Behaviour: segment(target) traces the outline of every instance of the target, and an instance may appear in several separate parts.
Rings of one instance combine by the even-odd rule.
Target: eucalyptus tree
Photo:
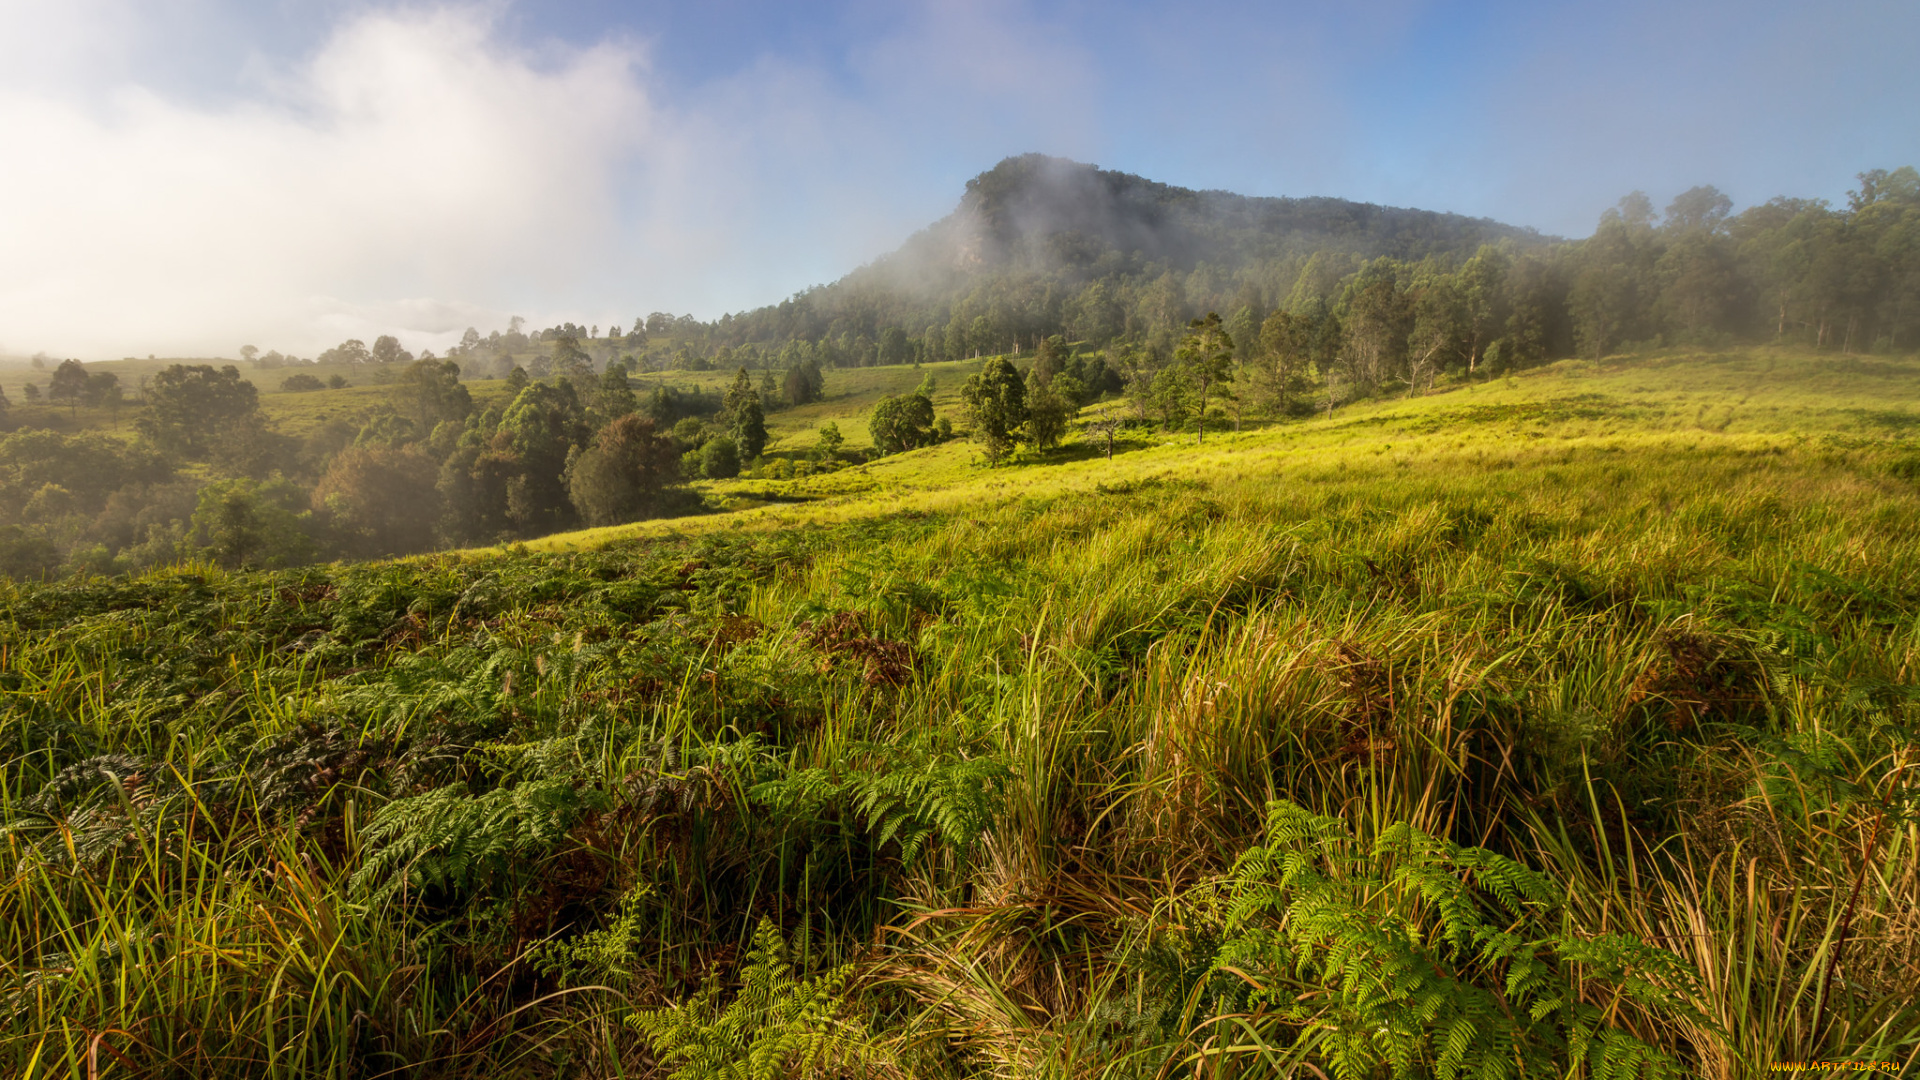
[[[1018,430],[1027,420],[1026,388],[1019,372],[1003,357],[994,357],[987,361],[980,372],[968,378],[960,391],[973,438],[981,442],[989,461],[998,461],[1012,449]]]
[[[1176,362],[1190,393],[1197,401],[1196,428],[1196,445],[1203,445],[1206,412],[1215,393],[1231,394],[1221,388],[1232,382],[1233,341],[1216,312],[1209,312],[1206,317],[1192,320],[1175,354]]]

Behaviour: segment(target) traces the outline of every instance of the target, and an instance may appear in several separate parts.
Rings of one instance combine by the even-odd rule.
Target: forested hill
[[[876,343],[888,325],[904,327],[916,339],[936,320],[943,330],[956,312],[985,315],[1011,346],[1027,333],[1065,330],[1096,341],[1133,329],[1120,297],[1178,277],[1182,294],[1139,298],[1171,310],[1185,307],[1188,291],[1223,292],[1243,306],[1267,307],[1293,287],[1311,259],[1328,287],[1362,260],[1385,255],[1412,262],[1435,256],[1463,261],[1484,244],[1505,240],[1524,248],[1542,247],[1550,240],[1531,230],[1449,213],[1371,205],[1342,199],[1249,197],[1221,191],[1196,191],[1058,158],[1029,154],[1008,158],[970,181],[956,211],[909,239],[900,249],[830,285],[813,288],[783,303],[723,318],[719,325],[724,340],[766,342],[868,334]]]
[[[1507,238],[1523,243],[1542,242],[1539,234],[1488,220],[1422,210],[1385,207],[1333,198],[1259,198],[1218,191],[1195,191],[1057,158],[1031,154],[1009,158],[970,181],[955,212],[855,279],[923,264],[966,272],[1001,269],[1078,272],[1088,276],[1139,270],[1149,263],[1188,272],[1203,262],[1234,269],[1253,262],[1324,251],[1418,259],[1433,254],[1471,255],[1480,244]]]

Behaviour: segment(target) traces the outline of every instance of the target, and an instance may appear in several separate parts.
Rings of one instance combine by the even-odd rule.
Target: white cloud
[[[147,351],[232,354],[243,341],[309,353],[346,337],[395,331],[416,346],[432,344],[512,305],[557,303],[615,248],[622,165],[653,149],[658,113],[643,84],[644,51],[633,45],[611,44],[542,58],[502,45],[483,11],[442,10],[364,15],[341,25],[316,55],[261,99],[221,108],[183,104],[126,82],[100,100],[13,85],[0,90],[0,133],[9,157],[0,186],[0,348],[99,357]]]
[[[309,354],[346,338],[395,333],[410,347],[444,347],[469,323],[489,330],[517,312],[536,323],[626,321],[657,308],[715,316],[838,277],[953,207],[964,180],[1003,155],[1037,149],[1092,157],[1101,142],[1096,64],[1016,3],[978,7],[942,0],[888,13],[892,28],[847,48],[845,64],[762,55],[666,99],[643,42],[613,39],[587,49],[508,42],[504,6],[354,12],[298,64],[226,44],[235,28],[211,23],[205,42],[126,0],[74,0],[84,8],[0,0],[0,38],[33,33],[95,78],[65,81],[0,75],[0,143],[11,151],[0,188],[0,353],[233,355],[241,343]],[[225,57],[219,93],[167,80],[201,54]],[[160,0],[190,25],[198,0]]]

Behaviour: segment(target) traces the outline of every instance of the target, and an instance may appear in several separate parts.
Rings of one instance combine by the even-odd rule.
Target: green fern
[[[474,796],[460,783],[417,796],[395,800],[383,807],[361,834],[366,850],[363,864],[350,881],[356,893],[381,902],[403,889],[460,891],[481,888],[507,875],[511,869],[536,863],[558,843],[587,811],[607,809],[605,793],[577,787],[568,779],[524,783]]]
[[[998,817],[1009,772],[1002,764],[987,758],[942,759],[937,755],[885,747],[893,758],[892,767],[865,772],[816,769],[802,770],[752,788],[751,798],[788,815],[819,817],[835,807],[845,807],[861,818],[879,847],[897,841],[902,864],[913,865],[934,837],[951,850],[965,854]]]
[[[546,942],[531,951],[528,958],[535,969],[568,985],[602,983],[624,988],[630,981],[641,956],[640,951],[647,919],[645,905],[656,896],[651,884],[642,883],[629,889],[620,899],[618,914],[604,927],[567,939]]]
[[[662,1066],[674,1067],[669,1080],[770,1080],[848,1070],[876,1062],[864,1024],[843,1015],[840,1000],[853,971],[847,965],[811,978],[796,978],[784,938],[769,920],[761,920],[741,976],[742,986],[729,1002],[721,1004],[722,986],[712,979],[690,1000],[678,1006],[632,1014],[627,1022],[648,1038]]]
[[[1620,934],[1583,938],[1559,931],[1562,890],[1547,877],[1486,849],[1464,848],[1396,822],[1364,847],[1337,819],[1316,816],[1289,802],[1270,805],[1267,845],[1245,852],[1233,871],[1225,920],[1229,933],[1213,968],[1258,982],[1250,1007],[1319,1042],[1335,1075],[1345,1080],[1376,1075],[1496,1078],[1510,1076],[1679,1077],[1681,1064],[1617,1024],[1623,1005],[1702,1017],[1690,1005],[1693,975],[1674,954]],[[1611,998],[1606,1012],[1587,1002],[1575,987]]]

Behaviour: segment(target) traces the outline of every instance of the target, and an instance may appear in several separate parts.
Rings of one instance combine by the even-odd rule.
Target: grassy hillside
[[[750,1059],[760,1075],[998,1077],[1573,1075],[1751,1076],[1777,1063],[1843,1060],[1920,1067],[1920,822],[1920,691],[1920,364],[1740,352],[1577,364],[1236,435],[1130,437],[1110,461],[1085,444],[989,470],[959,441],[804,480],[704,484],[740,510],[552,538],[524,548],[270,574],[182,568],[141,579],[0,585],[0,792],[8,863],[0,885],[0,1067],[28,1076],[708,1076]],[[775,430],[788,443],[922,373],[878,368]]]
[[[1704,469],[1742,487],[1764,488],[1777,479],[1751,461],[1804,460],[1811,445],[1899,456],[1920,434],[1920,364],[1911,359],[1814,357],[1756,350],[1562,363],[1502,381],[1466,384],[1418,398],[1374,401],[1298,423],[1209,432],[1198,447],[1193,433],[1123,431],[1108,461],[1103,440],[1082,438],[1011,468],[987,468],[976,446],[962,440],[886,458],[850,471],[789,481],[739,480],[696,484],[711,504],[740,508],[733,513],[558,535],[531,542],[537,550],[570,550],[616,537],[823,523],[907,510],[956,512],[1005,500],[1100,491],[1103,487],[1169,479],[1370,499],[1388,498],[1403,487],[1442,482],[1448,490],[1539,500],[1562,488],[1561,501],[1601,500],[1630,476],[1637,491],[1657,481],[1693,491]],[[959,419],[958,387],[971,366],[944,364],[846,372],[865,381],[828,401],[777,416],[775,448],[803,445],[819,422],[834,420],[855,446],[869,445],[861,413],[879,393],[909,391],[925,370],[937,373],[936,409]],[[1085,412],[1128,414],[1124,402],[1110,402]]]

